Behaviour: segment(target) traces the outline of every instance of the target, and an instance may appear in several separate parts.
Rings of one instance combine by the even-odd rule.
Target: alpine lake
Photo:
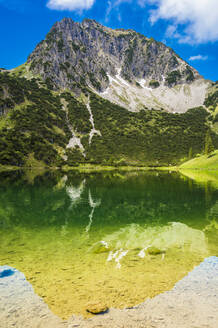
[[[122,172],[80,173],[76,171],[67,172],[51,171],[35,176],[32,172],[12,171],[0,173],[0,266],[8,265],[21,271],[33,287],[36,294],[43,298],[53,313],[64,319],[69,318],[72,314],[90,316],[86,311],[88,302],[99,302],[105,304],[109,307],[122,308],[131,307],[170,289],[206,258],[213,255],[218,257],[218,173],[211,173],[211,179],[193,179],[191,172],[186,176],[177,172],[162,171],[134,172]]]

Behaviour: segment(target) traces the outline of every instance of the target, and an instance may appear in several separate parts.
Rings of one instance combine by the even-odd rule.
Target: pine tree
[[[210,131],[208,128],[205,138],[205,155],[207,155],[214,151],[214,147],[210,133]]]
[[[190,147],[188,157],[189,160],[192,159],[193,154],[192,147]]]

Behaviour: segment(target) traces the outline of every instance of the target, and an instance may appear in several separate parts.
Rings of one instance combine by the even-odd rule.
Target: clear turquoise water
[[[209,183],[199,184],[177,173],[155,172],[139,173],[135,172],[127,173],[116,172],[112,173],[84,174],[73,172],[66,174],[59,172],[48,172],[41,176],[33,177],[31,173],[11,172],[0,174],[0,265],[9,265],[23,272],[33,286],[36,293],[44,299],[54,313],[63,318],[67,318],[74,313],[86,315],[86,304],[93,300],[104,302],[110,307],[122,307],[135,305],[166,290],[171,289],[176,282],[182,278],[206,257],[212,255],[218,255],[218,189]]]

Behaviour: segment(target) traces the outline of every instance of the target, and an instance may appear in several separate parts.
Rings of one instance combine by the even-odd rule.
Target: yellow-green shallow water
[[[86,311],[87,304],[91,302],[103,303],[110,307],[124,308],[133,306],[144,301],[148,297],[152,297],[171,288],[206,257],[218,254],[218,190],[210,184],[204,186],[176,173],[158,172],[115,174],[81,174],[74,172],[63,176],[59,173],[52,172],[36,178],[29,183],[21,172],[1,173],[0,202],[0,221],[1,225],[0,236],[0,265],[9,265],[23,272],[35,291],[48,305],[52,312],[65,319],[74,314],[89,315]]]

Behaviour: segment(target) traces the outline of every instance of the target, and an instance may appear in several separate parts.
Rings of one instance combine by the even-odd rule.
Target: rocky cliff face
[[[113,30],[103,26],[93,20],[86,19],[81,23],[77,23],[68,17],[56,23],[46,37],[36,48],[28,58],[29,68],[33,74],[39,74],[50,87],[56,89],[69,89],[79,94],[82,87],[87,86],[103,97],[132,111],[138,111],[144,107],[159,109],[163,108],[172,111],[184,112],[191,107],[202,105],[208,84],[202,79],[198,72],[181,59],[174,51],[163,44],[131,30]]]

